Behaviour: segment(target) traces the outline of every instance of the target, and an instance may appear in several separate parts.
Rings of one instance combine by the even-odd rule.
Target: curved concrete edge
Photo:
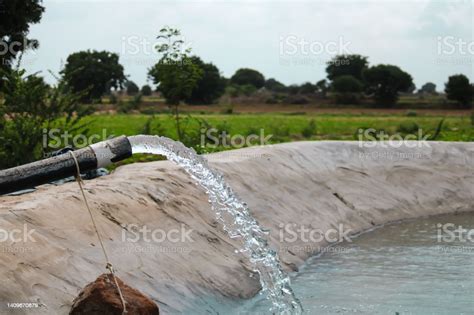
[[[424,216],[474,210],[474,143],[421,143],[411,142],[397,148],[383,144],[348,142],[297,142],[272,146],[250,148],[208,155],[210,165],[221,171],[233,188],[248,204],[261,225],[270,230],[269,243],[277,250],[286,270],[296,270],[309,257],[321,250],[329,242],[295,239],[287,230],[307,229],[325,231],[341,227],[354,233],[393,221]],[[203,193],[182,170],[166,161],[123,166],[109,176],[86,182],[86,189],[112,261],[120,276],[126,283],[148,295],[166,312],[188,310],[205,301],[203,297],[209,293],[234,298],[249,298],[260,289],[257,279],[249,277],[250,270],[247,260],[236,252],[238,240],[228,238],[218,225]],[[48,314],[52,311],[66,314],[80,289],[104,271],[104,260],[75,182],[58,187],[46,186],[31,194],[12,197],[0,197],[0,226],[6,231],[26,229],[32,234],[25,242],[1,242],[0,275],[4,285],[0,286],[0,300],[5,302],[38,301],[46,305],[35,312]]]

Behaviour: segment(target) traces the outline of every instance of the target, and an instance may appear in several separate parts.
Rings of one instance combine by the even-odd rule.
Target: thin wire
[[[88,211],[95,231],[102,249],[106,262],[106,267],[110,272],[112,276],[119,294],[123,306],[123,310],[122,315],[127,313],[126,307],[126,303],[119,285],[114,273],[113,265],[111,264],[104,245],[93,215],[84,191],[83,187],[83,183],[80,174],[80,169],[79,164],[76,157],[73,152],[74,151],[69,151],[75,163],[76,169],[76,173],[75,177],[78,184],[83,197],[84,202]]]

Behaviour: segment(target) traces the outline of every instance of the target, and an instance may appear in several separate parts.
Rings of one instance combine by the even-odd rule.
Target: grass
[[[210,125],[220,130],[225,129],[229,135],[240,135],[259,134],[262,128],[265,135],[273,135],[269,143],[275,143],[306,140],[357,140],[357,133],[359,128],[373,128],[379,130],[383,130],[389,134],[395,134],[399,128],[401,124],[415,123],[423,130],[423,134],[433,134],[440,121],[444,118],[444,122],[441,132],[436,140],[443,141],[474,141],[474,127],[469,116],[449,115],[421,115],[413,116],[405,114],[381,113],[377,115],[371,114],[321,114],[299,113],[279,114],[258,113],[254,114],[225,115],[221,114],[194,114],[190,116],[183,115],[183,124],[199,133],[199,125],[198,120],[204,120]],[[89,134],[105,135],[137,135],[145,132],[153,134],[157,134],[177,139],[174,120],[169,114],[150,115],[138,114],[97,114],[84,119],[90,123],[88,126]],[[119,164],[151,161],[163,158],[153,156],[137,155]],[[313,133],[308,137],[304,136],[308,127],[314,128],[313,121],[316,126]],[[149,128],[144,127],[152,116],[153,118]],[[219,147],[216,151],[224,150],[229,148]],[[200,137],[195,141],[199,142]]]
[[[405,115],[342,115],[338,114],[306,115],[262,114],[223,115],[217,114],[194,114],[192,118],[203,119],[213,126],[226,124],[226,130],[232,135],[238,134],[247,135],[249,130],[262,129],[269,135],[278,128],[287,128],[289,133],[287,141],[299,140],[303,129],[314,119],[316,126],[316,133],[311,139],[316,140],[355,140],[354,136],[359,128],[366,128],[383,129],[391,134],[395,133],[399,125],[406,122],[415,122],[427,133],[433,132],[441,119],[444,119],[443,129],[437,141],[474,141],[474,127],[469,116],[419,116],[409,117]],[[152,116],[140,114],[132,115],[96,115],[86,118],[91,123],[88,127],[90,133],[102,135],[104,128],[108,135],[134,135],[142,133],[146,122]],[[165,136],[176,138],[174,122],[170,116],[165,114],[155,115],[154,124],[159,124]],[[196,121],[190,120],[187,125],[191,127],[197,127]]]

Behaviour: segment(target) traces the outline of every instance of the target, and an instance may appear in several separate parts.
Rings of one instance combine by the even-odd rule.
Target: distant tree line
[[[338,104],[358,104],[362,98],[373,99],[376,106],[391,107],[397,103],[400,93],[413,93],[416,89],[411,75],[397,66],[387,64],[369,65],[368,58],[360,55],[339,55],[328,61],[326,69],[327,78],[314,83],[306,82],[300,85],[291,85],[287,86],[273,78],[266,79],[263,74],[256,70],[247,68],[238,69],[229,79],[225,78],[214,64],[206,62],[197,56],[188,54],[163,56],[148,72],[148,77],[171,106],[184,101],[189,104],[212,104],[227,92],[232,98],[240,95],[250,96],[262,88],[270,92],[295,96],[319,94],[324,99],[330,93]],[[145,86],[140,89],[135,83],[127,79],[117,54],[104,51],[81,51],[70,55],[62,72],[63,78],[75,92],[84,92],[83,102],[94,102],[113,89],[124,89],[128,95],[151,95],[151,87]],[[466,76],[460,74],[449,77],[444,90],[449,100],[456,101],[462,108],[469,108],[474,94],[472,85]],[[436,94],[436,85],[429,81],[417,91],[421,94]],[[176,33],[160,36],[169,40],[176,40]]]

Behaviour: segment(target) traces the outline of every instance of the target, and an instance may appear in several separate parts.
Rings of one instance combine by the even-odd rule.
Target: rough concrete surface
[[[474,210],[474,144],[431,142],[423,148],[387,147],[380,142],[376,147],[362,147],[356,142],[296,142],[272,146],[250,148],[209,155],[210,165],[221,171],[232,187],[249,206],[261,225],[270,230],[269,241],[279,252],[285,270],[296,270],[309,257],[328,244],[324,241],[312,243],[299,240],[292,242],[280,238],[286,224],[324,231],[342,225],[355,233],[392,221],[423,216]],[[216,222],[205,195],[181,169],[167,161],[122,166],[111,175],[84,183],[86,192],[97,219],[111,260],[120,279],[152,298],[164,314],[188,309],[208,293],[234,298],[249,298],[259,291],[258,279],[249,277],[251,271],[246,258],[236,253],[239,241],[228,237]],[[15,314],[67,314],[73,301],[83,287],[105,271],[105,261],[80,195],[77,184],[73,182],[60,186],[47,185],[30,194],[0,197],[1,254],[0,259],[0,314],[8,310],[6,303],[23,302],[39,302],[43,305],[37,309],[15,310]],[[15,242],[4,234],[15,230]],[[154,241],[150,232],[155,230]]]

